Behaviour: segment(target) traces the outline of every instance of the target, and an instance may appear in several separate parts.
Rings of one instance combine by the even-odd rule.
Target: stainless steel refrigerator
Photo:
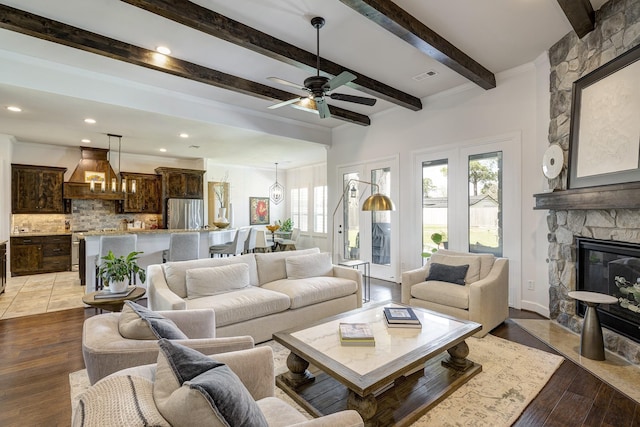
[[[167,228],[172,229],[200,229],[204,224],[203,220],[204,212],[204,204],[202,199],[167,199]]]

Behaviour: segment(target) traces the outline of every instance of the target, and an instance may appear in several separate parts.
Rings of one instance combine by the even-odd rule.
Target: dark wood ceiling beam
[[[312,74],[316,73],[316,54],[306,51],[239,22],[226,17],[216,12],[186,0],[120,0],[122,1],[210,35],[235,44],[277,60],[305,70]],[[329,77],[335,76],[344,71],[348,71],[356,75],[358,79],[346,85],[353,88],[395,104],[416,111],[423,108],[420,99],[391,87],[354,70],[349,69],[326,59],[320,58],[320,69]],[[310,38],[315,31],[310,27]]]
[[[496,88],[495,75],[407,12],[389,0],[339,0],[343,3],[400,38],[419,50],[455,71],[485,89]]]
[[[156,52],[107,37],[88,31],[4,5],[0,5],[0,28],[9,30],[92,53],[206,84],[263,99],[285,101],[300,96],[285,91],[172,57],[162,57],[165,61],[159,61]],[[366,126],[370,125],[370,120],[368,116],[337,107],[331,105],[330,109],[332,117],[348,122]]]
[[[589,33],[595,28],[595,13],[591,4],[590,0],[557,0],[559,4],[579,38],[582,38]]]

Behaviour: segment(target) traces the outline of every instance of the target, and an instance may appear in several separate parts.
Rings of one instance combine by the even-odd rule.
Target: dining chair
[[[163,251],[163,262],[182,261],[197,259],[199,258],[200,234],[199,232],[182,232],[180,233],[171,233],[170,236],[169,248]]]

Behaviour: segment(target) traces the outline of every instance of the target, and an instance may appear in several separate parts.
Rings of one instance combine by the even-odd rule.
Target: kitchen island
[[[210,245],[223,244],[232,240],[236,229],[198,230],[153,229],[133,229],[125,231],[93,231],[82,233],[85,251],[84,257],[85,263],[85,272],[86,294],[95,291],[95,272],[96,262],[99,252],[100,236],[111,236],[127,234],[137,234],[137,251],[141,252],[138,263],[143,269],[153,264],[161,264],[163,251],[169,248],[170,234],[174,233],[196,231],[200,232],[200,246],[199,250],[200,258],[208,258]],[[146,285],[138,283],[138,285]]]

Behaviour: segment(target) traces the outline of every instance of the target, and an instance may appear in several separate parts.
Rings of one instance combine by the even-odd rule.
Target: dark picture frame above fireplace
[[[576,275],[576,290],[596,292],[613,296],[619,299],[618,304],[601,305],[597,307],[602,326],[640,343],[640,312],[637,311],[640,306],[640,289],[637,293],[634,286],[640,276],[640,245],[626,242],[600,240],[578,237],[576,241],[577,256]],[[583,302],[578,302],[576,308],[579,315],[584,317],[586,306]]]
[[[640,181],[640,104],[640,45],[639,45],[577,80],[573,84],[570,132],[570,142],[568,188],[572,189],[612,184]]]

